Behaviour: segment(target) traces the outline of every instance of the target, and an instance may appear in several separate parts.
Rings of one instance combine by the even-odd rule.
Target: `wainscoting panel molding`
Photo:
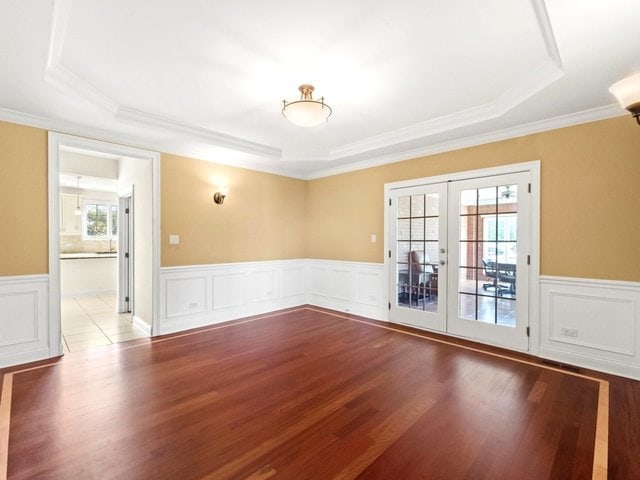
[[[228,264],[205,265],[181,267],[169,267],[161,269],[161,303],[159,324],[160,328],[159,335],[222,322],[290,307],[306,304],[306,288],[305,283],[307,267],[305,260],[284,260],[280,261],[248,262]]]
[[[24,275],[26,276],[0,277],[0,368],[12,365],[44,359],[50,357],[49,338],[49,303],[48,299],[49,285],[49,275]]]
[[[308,303],[314,305],[356,314],[379,320],[388,320],[386,289],[383,264],[322,260],[307,259],[309,270],[309,280]]]
[[[640,283],[543,276],[541,280],[541,303],[540,356],[558,361],[634,378],[640,379]]]
[[[247,316],[305,304],[312,304],[382,320],[386,319],[386,303],[383,265],[362,263],[306,259],[295,260],[252,262],[180,267],[169,267],[161,269],[161,283],[160,334],[164,334],[240,318]]]

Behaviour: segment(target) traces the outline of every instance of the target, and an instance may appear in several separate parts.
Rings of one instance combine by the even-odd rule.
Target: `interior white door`
[[[390,197],[390,216],[389,255],[391,268],[390,289],[390,317],[391,321],[444,332],[446,325],[447,272],[446,263],[447,201],[447,183],[435,184],[392,190]]]
[[[449,286],[447,331],[451,334],[519,350],[528,350],[528,290],[530,242],[530,174],[525,172],[450,182],[449,187]]]

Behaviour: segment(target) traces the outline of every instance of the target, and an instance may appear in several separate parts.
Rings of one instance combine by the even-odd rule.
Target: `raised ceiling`
[[[640,71],[640,44],[637,40],[640,6],[638,0],[515,0],[403,1],[327,0],[310,9],[291,0],[215,2],[208,0],[159,1],[155,0],[57,0],[53,2],[0,0],[0,57],[3,67],[0,77],[0,118],[204,159],[307,178],[616,115],[624,113],[607,90],[617,80]],[[282,99],[295,100],[301,83],[314,83],[317,96],[324,96],[334,111],[328,123],[308,130],[289,124],[280,113]]]

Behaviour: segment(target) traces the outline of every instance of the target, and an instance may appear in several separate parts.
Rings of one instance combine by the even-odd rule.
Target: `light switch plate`
[[[175,235],[169,235],[169,244],[172,245],[178,245],[180,242],[179,235]]]

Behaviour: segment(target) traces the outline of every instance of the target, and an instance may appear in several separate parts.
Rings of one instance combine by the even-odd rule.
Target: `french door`
[[[528,266],[530,246],[530,206],[529,193],[530,173],[524,172],[397,189],[391,191],[389,236],[391,249],[390,320],[520,350],[528,350]]]
[[[441,289],[446,289],[447,279],[446,256],[447,185],[442,183],[393,191],[391,197],[391,222],[393,226],[390,233],[390,256],[393,273],[390,283],[390,316],[400,322],[434,330],[444,331],[446,327],[446,302]]]

